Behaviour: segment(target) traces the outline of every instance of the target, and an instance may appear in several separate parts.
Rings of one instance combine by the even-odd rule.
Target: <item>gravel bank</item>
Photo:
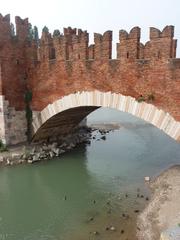
[[[180,169],[180,165],[172,167],[165,171],[161,174],[154,180],[150,183],[150,187],[152,191],[152,195],[151,200],[148,205],[140,215],[139,215],[137,223],[138,227],[137,230],[137,234],[138,240],[159,240],[162,232],[167,230],[167,229],[176,227],[180,227]]]

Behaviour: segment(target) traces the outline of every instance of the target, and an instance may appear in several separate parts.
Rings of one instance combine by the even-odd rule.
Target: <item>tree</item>
[[[15,36],[15,31],[14,26],[11,22],[11,36]]]
[[[28,35],[28,39],[31,40],[33,39],[33,31],[32,26],[29,22]]]
[[[56,37],[60,36],[60,32],[57,28],[55,31],[54,29],[53,36],[54,37],[55,37],[58,36]]]
[[[33,33],[33,38],[37,44],[38,42],[39,44],[39,37],[38,30],[37,26],[34,26]]]
[[[49,33],[49,30],[47,26],[44,26],[42,30],[44,32]]]

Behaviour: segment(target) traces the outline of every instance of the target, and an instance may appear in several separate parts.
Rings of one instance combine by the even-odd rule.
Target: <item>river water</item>
[[[107,109],[99,109],[88,117],[88,123],[92,124],[121,123],[121,128],[110,132],[106,135],[106,140],[102,140],[97,132],[96,139],[92,139],[90,144],[86,145],[82,145],[56,159],[31,165],[23,165],[12,167],[4,167],[0,169],[0,240],[91,240],[95,239],[112,240],[136,240],[135,235],[136,227],[135,222],[138,211],[141,211],[148,202],[149,194],[147,187],[144,182],[144,176],[156,176],[164,169],[174,164],[180,163],[180,146],[162,132],[151,125],[144,122],[127,114]],[[115,231],[109,230],[113,226]]]

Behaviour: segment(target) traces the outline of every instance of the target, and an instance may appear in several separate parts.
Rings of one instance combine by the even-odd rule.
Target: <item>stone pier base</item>
[[[0,95],[0,138],[3,143],[7,145],[12,145],[24,142],[27,140],[26,134],[27,128],[27,124],[26,120],[25,111],[16,111],[14,107],[10,107],[9,104],[10,103],[6,100],[5,100],[4,96]]]

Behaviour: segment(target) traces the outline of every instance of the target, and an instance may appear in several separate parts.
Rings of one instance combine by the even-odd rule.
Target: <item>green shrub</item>
[[[141,95],[142,96],[139,96],[136,100],[139,102],[144,102],[145,101],[145,97]]]
[[[42,32],[50,33],[49,32],[49,30],[47,26],[44,26],[42,30]]]
[[[30,104],[32,100],[32,92],[29,90],[27,90],[24,97],[26,105],[26,109],[25,107],[26,112],[27,126],[27,131],[26,133],[28,142],[32,141],[31,140],[31,132],[32,116],[32,111],[30,105]]]
[[[152,93],[148,95],[147,98],[148,101],[154,101],[155,99],[155,97]]]
[[[0,140],[0,152],[8,151],[7,146],[3,143],[1,139]]]
[[[57,37],[60,36],[60,32],[57,28],[55,31],[54,29],[53,36],[53,37]]]

